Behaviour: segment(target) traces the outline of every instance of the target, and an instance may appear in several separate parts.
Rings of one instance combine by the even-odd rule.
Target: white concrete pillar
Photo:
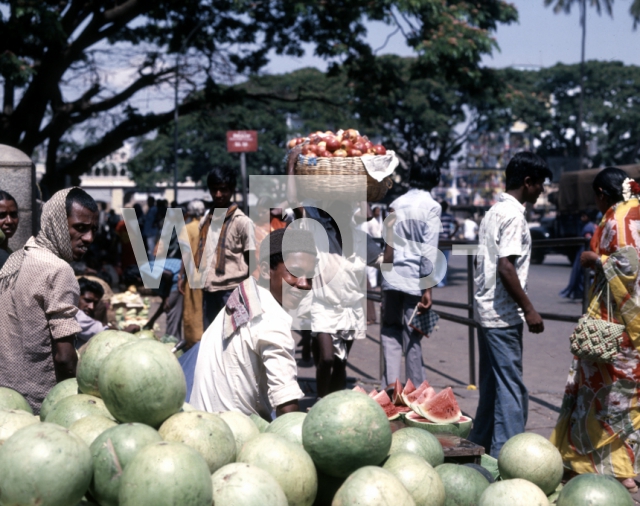
[[[14,251],[23,247],[30,236],[35,235],[39,229],[40,210],[36,203],[36,196],[40,194],[36,186],[35,173],[35,167],[30,157],[21,151],[13,147],[0,144],[0,189],[8,192],[15,198],[19,209],[19,224],[16,233],[9,241],[9,247]]]

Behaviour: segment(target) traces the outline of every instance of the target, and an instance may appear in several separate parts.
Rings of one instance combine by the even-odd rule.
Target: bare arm
[[[276,407],[276,417],[282,416],[287,413],[299,411],[299,405],[297,400],[294,400],[280,405]]]
[[[432,288],[427,288],[429,289],[424,290],[420,301],[418,304],[418,312],[421,313],[429,309],[432,305]]]
[[[394,258],[393,241],[394,234],[393,233],[393,226],[395,223],[395,218],[393,218],[384,221],[382,225],[386,227],[386,234],[385,243],[386,241],[384,252],[383,262],[388,263],[393,263]],[[392,213],[394,212],[393,208],[389,208],[389,212]]]
[[[521,285],[514,264],[513,264],[515,257],[503,257],[498,259],[498,275],[508,294],[524,312],[526,322],[531,333],[540,333],[544,331],[544,324],[542,319],[535,309]]]
[[[75,336],[68,336],[68,337],[52,340],[53,345],[52,349],[54,365],[58,381],[75,377],[78,358],[74,345]]]

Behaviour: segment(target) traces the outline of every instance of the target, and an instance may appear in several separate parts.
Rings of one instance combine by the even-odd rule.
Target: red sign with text
[[[255,152],[258,148],[258,138],[257,131],[227,131],[227,152]]]

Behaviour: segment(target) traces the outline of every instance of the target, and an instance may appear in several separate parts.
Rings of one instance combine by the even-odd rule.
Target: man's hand
[[[60,381],[66,379],[75,377],[78,358],[74,345],[75,336],[70,336],[64,338],[52,340],[52,351],[55,371],[57,380]]]
[[[276,417],[282,416],[282,415],[287,413],[299,411],[299,405],[297,400],[294,400],[280,405],[276,407]]]
[[[515,267],[513,264],[516,257],[501,257],[498,261],[498,274],[506,291],[509,295],[523,311],[530,332],[535,333],[540,333],[544,331],[544,324],[542,319],[535,309],[533,305],[521,286]]]
[[[542,318],[537,311],[533,308],[526,312],[525,313],[525,320],[528,326],[529,331],[536,334],[544,332],[544,323]]]
[[[431,288],[425,290],[418,305],[418,314],[421,314],[431,308],[432,304],[431,289]]]
[[[592,251],[586,251],[581,254],[580,261],[582,268],[590,268],[594,267],[596,263],[599,258],[598,254]]]

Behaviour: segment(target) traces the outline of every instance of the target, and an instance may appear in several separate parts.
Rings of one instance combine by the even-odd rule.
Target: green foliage
[[[68,174],[73,180],[121,146],[125,140],[154,131],[172,121],[173,111],[143,113],[138,107],[139,94],[173,82],[176,74],[175,56],[187,53],[193,65],[181,69],[181,83],[189,83],[191,99],[180,104],[180,116],[207,107],[220,114],[236,104],[239,97],[220,93],[221,85],[241,81],[265,67],[271,54],[302,56],[308,43],[316,55],[328,61],[338,74],[341,66],[365,65],[375,53],[366,41],[366,23],[372,19],[397,27],[417,56],[411,74],[418,76],[440,76],[448,82],[466,89],[477,88],[481,75],[479,61],[497,46],[491,35],[499,24],[517,20],[516,8],[502,0],[467,1],[461,0],[366,0],[309,2],[277,0],[257,2],[250,0],[65,0],[0,0],[0,74],[4,87],[4,102],[0,117],[0,141],[32,154],[39,145],[47,145],[46,174],[41,184],[53,190],[60,186]],[[107,77],[117,69],[129,70],[114,82]],[[204,169],[206,155],[193,162],[196,172]]]
[[[543,156],[560,156],[579,157],[579,147],[576,136],[580,75],[580,65],[558,65],[537,71],[500,70],[499,74],[508,87],[508,106],[497,111],[494,120],[503,121],[504,126],[515,120],[521,120],[528,124],[528,132],[541,143],[537,152]],[[640,163],[640,67],[627,65],[620,62],[587,61],[585,65],[584,108],[585,135],[587,142],[597,139],[598,153],[590,158],[593,166]]]

